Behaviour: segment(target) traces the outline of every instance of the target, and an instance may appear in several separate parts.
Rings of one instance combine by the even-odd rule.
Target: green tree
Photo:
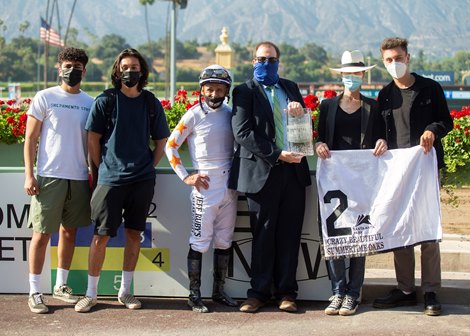
[[[20,23],[19,28],[19,32],[20,30],[21,34],[25,34],[24,33],[30,26],[30,22],[26,20],[24,22]]]
[[[107,80],[110,74],[112,65],[115,59],[120,52],[125,49],[131,47],[124,38],[116,34],[110,34],[102,37],[100,42],[98,42],[96,46],[94,46],[92,54],[95,57],[99,60],[96,64],[98,68],[102,73],[105,79]]]
[[[38,45],[38,40],[21,36],[19,37],[13,38],[12,41],[0,50],[0,78],[5,79],[10,79],[13,81],[32,81],[36,80],[36,70],[37,62],[36,58]]]
[[[71,29],[70,27],[68,32],[67,39],[67,46],[72,46],[72,47],[84,49],[89,52],[88,47],[88,45],[81,41],[80,41],[78,37],[79,33],[78,29],[72,27]]]
[[[179,59],[196,59],[200,57],[200,54],[197,49],[199,45],[196,40],[182,42],[178,40],[177,39],[175,47],[176,51],[176,58]]]
[[[233,70],[233,79],[237,82],[243,82],[253,77],[253,65],[250,63],[239,63]]]
[[[199,71],[194,69],[188,68],[177,68],[176,71],[176,80],[182,82],[194,82],[198,81]]]
[[[300,48],[300,53],[305,56],[307,60],[315,61],[322,65],[327,63],[328,61],[328,56],[326,50],[322,47],[314,43],[309,43]]]

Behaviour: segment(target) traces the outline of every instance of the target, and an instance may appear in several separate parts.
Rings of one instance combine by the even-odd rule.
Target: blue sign
[[[452,71],[429,71],[419,70],[414,72],[424,77],[432,79],[436,81],[441,84],[452,85],[454,84],[454,72]]]

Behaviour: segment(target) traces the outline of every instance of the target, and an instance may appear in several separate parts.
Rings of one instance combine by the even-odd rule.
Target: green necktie
[[[273,114],[275,127],[276,141],[275,141],[277,146],[282,150],[284,150],[284,128],[281,109],[278,97],[275,86],[268,86],[268,88],[271,92],[272,103],[273,107]]]

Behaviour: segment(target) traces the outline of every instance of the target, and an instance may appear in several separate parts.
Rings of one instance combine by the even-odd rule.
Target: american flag
[[[42,40],[51,45],[61,47],[65,46],[63,41],[60,37],[60,34],[52,28],[50,26],[41,16],[40,38]]]

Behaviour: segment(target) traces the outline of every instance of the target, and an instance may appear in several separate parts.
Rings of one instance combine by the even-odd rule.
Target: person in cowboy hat
[[[363,54],[357,50],[343,52],[340,67],[330,69],[341,74],[344,87],[344,92],[336,97],[330,99],[326,99],[321,102],[319,119],[318,140],[315,146],[315,151],[320,159],[325,160],[331,157],[330,150],[344,150],[373,149],[373,155],[378,156],[384,154],[387,149],[387,144],[385,140],[385,126],[383,120],[380,116],[377,102],[360,94],[360,88],[366,71],[372,69],[375,65],[365,67]],[[359,304],[360,291],[364,281],[365,263],[365,256],[350,258],[350,265],[348,277],[346,273],[345,259],[335,259],[326,261],[331,281],[333,295],[330,299],[330,304],[325,310],[326,315],[353,315],[356,311]]]
[[[214,245],[213,266],[213,285],[212,300],[234,308],[239,304],[224,292],[224,285],[229,261],[237,209],[237,191],[226,188],[234,151],[234,138],[231,128],[231,120],[232,110],[224,101],[228,96],[232,81],[228,71],[220,65],[212,65],[202,70],[199,77],[200,93],[199,104],[192,107],[185,113],[170,136],[166,148],[166,154],[173,169],[183,182],[192,187],[191,197],[192,211],[192,227],[187,258],[189,283],[189,297],[188,304],[194,312],[206,313],[210,311],[203,303],[200,290],[201,282],[202,254],[208,251],[212,240]],[[181,162],[178,150],[186,139],[194,171],[189,174]]]

